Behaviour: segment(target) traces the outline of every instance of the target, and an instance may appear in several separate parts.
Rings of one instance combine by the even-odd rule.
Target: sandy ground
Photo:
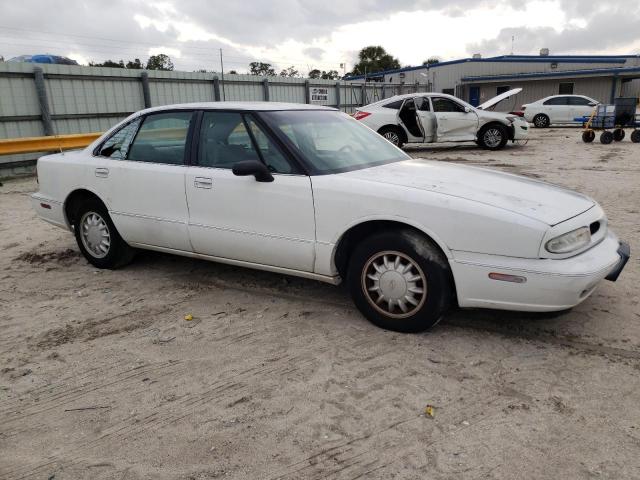
[[[640,146],[627,141],[609,146],[583,144],[576,129],[535,130],[528,145],[493,153],[468,146],[407,149],[412,155],[495,168],[548,180],[592,195],[603,205],[617,234],[631,243],[633,257],[617,283],[604,282],[590,299],[571,311],[556,316],[484,311],[453,311],[436,329],[420,335],[405,335],[379,330],[363,319],[342,289],[289,277],[152,253],[141,253],[133,264],[119,271],[97,271],[81,258],[70,234],[36,219],[26,196],[37,187],[33,179],[5,182],[0,196],[0,478],[56,479],[423,479],[623,479],[640,478],[640,261]],[[435,407],[435,418],[423,415],[427,404]]]

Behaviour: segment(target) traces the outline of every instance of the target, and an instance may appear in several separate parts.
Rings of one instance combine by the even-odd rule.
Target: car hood
[[[485,102],[477,107],[476,108],[480,110],[485,110],[512,96],[517,94],[521,92],[523,88],[515,88],[494,97]]]
[[[344,174],[354,179],[382,183],[458,197],[510,211],[545,223],[552,226],[575,216],[593,207],[596,203],[585,195],[557,186],[520,176],[484,168],[459,165],[450,163],[417,159],[413,159],[350,172]]]

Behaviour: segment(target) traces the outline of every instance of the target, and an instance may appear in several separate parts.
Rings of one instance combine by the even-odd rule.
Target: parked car
[[[630,252],[608,227],[605,213],[593,199],[565,189],[506,173],[448,163],[414,159],[350,116],[326,107],[297,104],[218,102],[157,107],[133,114],[83,150],[44,156],[36,164],[40,190],[32,196],[34,209],[45,221],[73,231],[79,248],[90,263],[99,268],[116,268],[132,260],[136,248],[153,250],[304,277],[336,284],[346,280],[356,306],[374,324],[396,331],[419,331],[436,324],[451,305],[532,311],[567,310],[587,298],[602,279],[616,280]]]
[[[396,146],[401,147],[407,143],[466,142],[473,141],[486,148],[494,150],[503,148],[509,140],[524,140],[528,134],[528,123],[516,115],[488,111],[487,109],[523,89],[519,88],[501,94],[476,108],[452,95],[433,93],[425,93],[398,95],[357,109],[353,117],[377,132]]]
[[[539,128],[545,128],[555,124],[582,124],[582,122],[577,122],[574,118],[587,116],[591,115],[594,109],[599,103],[598,101],[586,96],[578,95],[553,95],[521,106],[525,119]]]

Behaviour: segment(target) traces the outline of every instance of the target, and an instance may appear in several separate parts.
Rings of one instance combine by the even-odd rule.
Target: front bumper
[[[455,281],[459,305],[463,307],[491,308],[498,309],[526,311],[558,311],[573,307],[585,300],[603,279],[616,280],[629,258],[629,246],[625,243],[620,243],[614,233],[609,231],[606,237],[596,246],[573,257],[562,259],[525,259],[454,251],[451,266]],[[489,273],[499,273],[521,277],[526,279],[522,284],[490,279]]]

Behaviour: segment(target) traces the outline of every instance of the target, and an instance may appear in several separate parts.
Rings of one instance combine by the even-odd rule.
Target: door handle
[[[196,188],[211,189],[212,187],[212,178],[204,177],[195,177],[194,182],[195,189]]]
[[[99,167],[95,169],[95,176],[98,177],[104,178],[108,177],[109,173],[109,169],[107,168],[106,168]]]

